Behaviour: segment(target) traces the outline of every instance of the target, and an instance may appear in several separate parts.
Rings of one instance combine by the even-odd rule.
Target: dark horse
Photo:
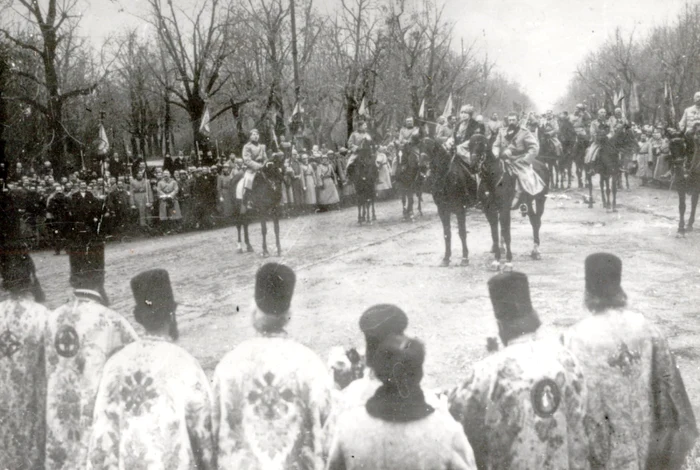
[[[413,220],[414,216],[413,211],[414,196],[417,192],[421,180],[419,147],[418,146],[419,142],[408,143],[403,146],[397,167],[395,179],[397,183],[397,188],[402,200],[403,212],[404,220]]]
[[[477,185],[476,180],[472,172],[459,157],[447,152],[442,145],[429,138],[424,138],[420,146],[428,159],[429,169],[429,175],[427,182],[438,210],[438,215],[442,221],[445,245],[445,253],[442,262],[442,266],[449,266],[451,254],[451,213],[456,215],[458,226],[458,231],[462,245],[462,255],[461,266],[469,265],[468,250],[466,240],[467,235],[466,226],[466,209],[476,203]]]
[[[571,188],[572,178],[572,168],[574,160],[574,153],[577,140],[577,136],[574,127],[570,120],[566,118],[559,119],[559,138],[562,145],[562,155],[559,161],[559,169],[557,186],[564,188],[565,180],[567,189]]]
[[[541,125],[539,128],[538,135],[540,150],[537,158],[546,165],[547,172],[548,172],[550,181],[553,181],[555,190],[559,188],[557,176],[560,172],[560,163],[561,155],[559,155],[556,148],[555,149],[553,138],[545,134],[545,126]]]
[[[700,124],[695,124],[692,134],[693,142],[687,144],[683,135],[677,131],[669,132],[670,146],[671,155],[670,155],[674,181],[679,198],[679,217],[678,236],[684,236],[686,232],[692,231],[700,192]],[[687,225],[685,221],[686,199],[687,193],[691,195],[691,207]],[[690,148],[694,147],[694,153]]]
[[[267,245],[267,220],[272,219],[278,256],[282,255],[279,237],[280,202],[282,197],[282,185],[284,176],[283,165],[284,154],[275,154],[256,174],[250,196],[253,208],[252,213],[260,218],[263,241],[263,256],[269,256]],[[246,247],[249,252],[253,251],[248,238],[248,225],[251,219],[251,213],[244,208],[242,200],[236,199],[234,214],[234,222],[238,231],[239,252],[241,252],[240,241],[240,227],[244,228]]]
[[[358,212],[358,224],[365,222],[371,224],[376,218],[375,209],[376,181],[378,177],[378,169],[376,165],[376,158],[372,148],[368,140],[363,140],[361,145],[357,150],[357,157],[348,170],[348,176],[353,183],[356,195],[356,200]],[[370,211],[371,210],[372,217],[370,220]]]
[[[516,189],[517,177],[508,172],[503,161],[495,156],[483,135],[477,134],[471,138],[469,143],[470,153],[477,162],[480,175],[479,198],[482,203],[484,212],[491,227],[492,241],[492,251],[496,257],[492,265],[496,269],[500,269],[501,251],[499,244],[499,220],[501,234],[506,250],[506,264],[502,267],[506,270],[512,270],[511,233],[511,208]],[[545,184],[544,190],[534,196],[523,192],[520,199],[527,207],[529,220],[533,230],[534,246],[530,256],[538,261],[541,257],[539,253],[541,220],[545,209],[546,196],[549,186],[549,174],[543,163],[536,160],[532,165]]]
[[[604,208],[617,212],[616,204],[617,186],[621,170],[620,163],[620,152],[626,151],[629,148],[637,144],[630,126],[627,124],[614,131],[612,138],[608,138],[607,135],[598,135],[596,139],[599,149],[597,158],[593,161],[585,164],[587,183],[589,190],[589,208],[593,208],[593,195],[592,178],[595,173],[599,174],[600,180],[601,197],[603,202]]]
[[[575,143],[573,145],[571,158],[576,167],[576,175],[579,189],[584,187],[584,178],[583,180],[584,172],[586,151],[590,143],[589,137],[585,134],[577,134]]]

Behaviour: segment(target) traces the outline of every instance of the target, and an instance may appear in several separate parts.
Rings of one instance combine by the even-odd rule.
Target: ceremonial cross
[[[17,352],[21,348],[21,344],[16,337],[11,331],[7,330],[0,335],[0,357],[4,357],[11,358],[13,354]]]
[[[60,356],[68,358],[75,356],[79,349],[79,337],[75,329],[71,326],[62,326],[58,332],[55,339],[55,348]]]

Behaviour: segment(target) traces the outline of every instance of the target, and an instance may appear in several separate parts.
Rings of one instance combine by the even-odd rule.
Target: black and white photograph
[[[694,229],[700,190],[700,0],[64,0],[0,0],[0,470],[700,470],[700,230]]]

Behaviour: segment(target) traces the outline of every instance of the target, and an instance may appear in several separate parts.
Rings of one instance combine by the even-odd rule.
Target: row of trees
[[[425,120],[435,122],[450,94],[456,105],[471,103],[481,112],[506,111],[514,106],[531,107],[529,98],[517,85],[503,76],[473,40],[457,40],[444,5],[432,0],[341,0],[335,12],[320,15],[311,0],[203,0],[194,7],[176,0],[147,0],[141,27],[116,33],[98,48],[80,33],[80,0],[8,0],[0,35],[0,116],[7,155],[26,161],[48,158],[58,170],[82,165],[80,155],[93,153],[101,113],[112,147],[124,154],[155,156],[182,151],[218,149],[238,151],[251,127],[257,127],[270,145],[283,136],[302,132],[308,141],[331,146],[342,144],[353,127],[363,100],[375,134],[384,140],[410,115],[416,115],[425,99]],[[202,132],[201,121],[206,109],[210,111],[212,133]]]
[[[560,104],[567,109],[572,109],[577,102],[587,101],[593,109],[605,107],[610,111],[619,105],[624,106],[629,116],[639,123],[659,123],[676,125],[684,108],[692,104],[694,92],[700,89],[700,4],[687,4],[672,24],[657,25],[648,35],[642,37],[634,31],[625,32],[618,28],[600,48],[590,53],[578,68],[565,97]],[[621,101],[618,99],[621,94],[627,97]]]

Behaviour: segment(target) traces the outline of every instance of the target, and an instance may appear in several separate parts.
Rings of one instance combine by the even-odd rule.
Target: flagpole
[[[217,159],[221,164],[221,157],[219,149],[218,140],[219,139],[215,139],[216,150],[217,154]]]

